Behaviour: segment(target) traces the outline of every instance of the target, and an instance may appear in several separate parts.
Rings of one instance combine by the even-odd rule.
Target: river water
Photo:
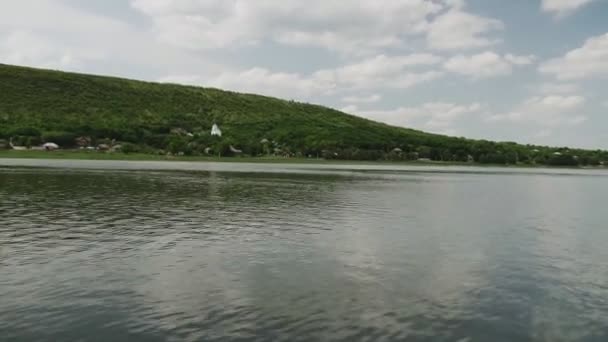
[[[608,172],[600,170],[559,170],[494,168],[267,164],[16,160],[0,159],[0,341],[527,341],[608,341]]]

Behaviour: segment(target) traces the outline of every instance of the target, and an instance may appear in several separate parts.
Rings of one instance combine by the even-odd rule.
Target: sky
[[[109,75],[159,82],[190,84],[266,95],[325,105],[353,114],[395,125],[456,136],[548,145],[608,149],[608,0],[306,0],[10,0],[0,2],[0,63]]]

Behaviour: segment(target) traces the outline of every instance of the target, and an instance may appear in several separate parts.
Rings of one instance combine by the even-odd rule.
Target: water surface
[[[0,341],[521,341],[608,341],[608,212],[608,173],[602,171],[442,167],[200,163],[6,160],[0,163],[0,230]]]

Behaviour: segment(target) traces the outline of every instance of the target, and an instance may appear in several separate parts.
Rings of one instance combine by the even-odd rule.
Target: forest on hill
[[[65,149],[96,148],[100,146],[117,147],[124,153],[138,152],[159,154],[200,155],[231,155],[305,157],[351,160],[425,160],[498,164],[585,165],[608,164],[608,151],[588,150],[527,145],[452,137],[387,125],[344,113],[327,107],[250,94],[244,94],[210,88],[154,83],[115,78],[37,69],[0,64],[0,145],[9,148],[9,142],[15,146],[32,147],[52,142]],[[210,134],[214,123],[222,130],[222,136]]]

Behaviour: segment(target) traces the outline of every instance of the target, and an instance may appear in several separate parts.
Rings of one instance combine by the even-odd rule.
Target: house
[[[57,149],[60,147],[56,144],[51,142],[48,142],[42,145],[42,147],[47,151],[52,151]]]
[[[222,132],[218,126],[217,124],[213,124],[212,128],[211,133],[212,136],[216,136],[220,137],[222,136]]]

